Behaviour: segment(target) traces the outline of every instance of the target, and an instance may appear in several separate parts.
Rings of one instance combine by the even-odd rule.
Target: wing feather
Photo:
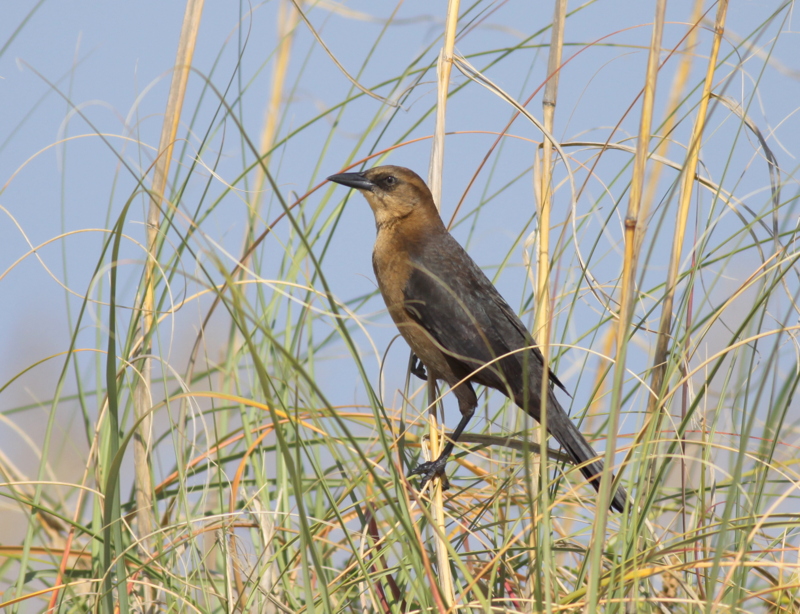
[[[496,388],[507,393],[522,385],[522,367],[526,357],[533,360],[533,372],[539,371],[543,362],[543,357],[527,329],[482,271],[450,235],[446,235],[435,249],[424,250],[412,259],[413,270],[404,289],[406,309],[410,317],[427,331],[447,354],[450,363],[457,366],[460,375],[464,377],[501,356],[505,356],[492,366],[477,372],[472,381]],[[551,381],[563,388],[561,383],[551,372]],[[456,257],[452,257],[452,251],[462,252]],[[456,262],[457,270],[451,270]]]

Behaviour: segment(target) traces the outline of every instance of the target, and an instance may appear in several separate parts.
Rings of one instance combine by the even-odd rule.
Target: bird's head
[[[328,180],[359,190],[363,194],[373,211],[378,228],[388,227],[400,222],[435,223],[442,224],[429,189],[423,180],[415,173],[407,168],[396,166],[378,166],[359,173],[345,173],[329,176]]]

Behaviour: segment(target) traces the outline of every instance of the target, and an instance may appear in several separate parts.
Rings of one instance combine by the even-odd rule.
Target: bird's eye
[[[383,182],[386,187],[392,187],[397,184],[397,179],[393,176],[390,175],[385,178]]]

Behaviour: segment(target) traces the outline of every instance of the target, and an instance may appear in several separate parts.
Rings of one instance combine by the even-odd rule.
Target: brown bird
[[[442,472],[458,438],[474,414],[478,400],[471,384],[480,384],[500,391],[539,422],[541,415],[541,384],[545,360],[528,330],[478,266],[445,228],[428,187],[418,175],[405,167],[379,166],[363,172],[332,175],[328,180],[359,190],[364,195],[375,216],[377,235],[373,255],[373,266],[380,290],[390,314],[400,332],[432,378],[445,381],[456,396],[462,418],[437,460],[423,463],[410,473],[423,476],[423,483]],[[547,429],[564,448],[590,483],[598,490],[603,465],[595,451],[572,422],[557,400],[551,385],[547,401]],[[627,496],[620,487],[612,498],[611,507],[622,512]],[[551,371],[549,381],[564,390],[563,385]],[[415,374],[425,379],[424,371],[417,368]]]

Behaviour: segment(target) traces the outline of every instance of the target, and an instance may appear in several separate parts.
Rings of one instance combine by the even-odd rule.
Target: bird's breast
[[[423,363],[435,379],[446,379],[443,375],[449,370],[444,355],[435,343],[428,332],[410,317],[406,307],[405,288],[413,269],[412,261],[406,248],[407,244],[401,241],[393,241],[391,236],[382,238],[380,232],[373,253],[373,266],[379,288],[389,313],[397,328],[412,350]]]
[[[411,267],[407,254],[397,245],[393,245],[386,241],[379,235],[373,254],[373,267],[382,296],[392,318],[398,326],[405,323],[408,317],[404,307],[404,289],[411,272]]]

